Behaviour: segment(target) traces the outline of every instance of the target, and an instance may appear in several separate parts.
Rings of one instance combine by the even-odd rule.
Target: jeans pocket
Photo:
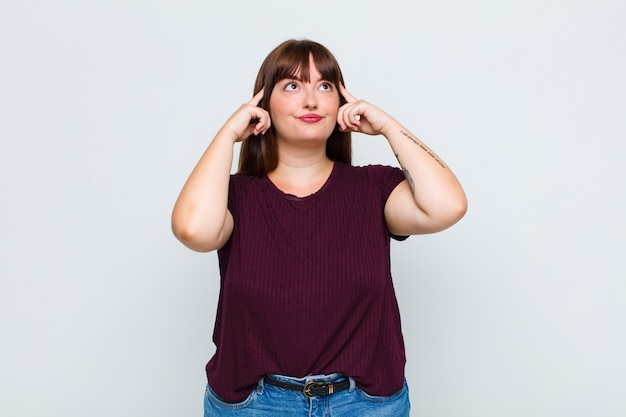
[[[402,389],[388,396],[379,396],[371,395],[367,393],[360,388],[357,387],[357,390],[356,390],[360,397],[367,401],[375,403],[380,403],[391,402],[400,398],[408,396],[408,387],[405,381]]]
[[[205,395],[205,408],[212,406],[216,408],[227,410],[240,410],[249,406],[254,399],[255,399],[257,394],[256,390],[253,390],[246,398],[241,401],[237,402],[228,402],[220,398],[213,390],[209,385],[207,385]]]

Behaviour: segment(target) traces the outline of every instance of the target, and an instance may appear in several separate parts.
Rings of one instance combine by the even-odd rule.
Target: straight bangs
[[[291,78],[295,79],[298,78],[305,82],[310,82],[311,76],[310,61],[309,57],[312,56],[314,62],[323,79],[335,84],[337,87],[343,83],[343,78],[339,67],[334,57],[324,48],[319,46],[313,42],[307,41],[300,41],[300,42],[286,46],[284,53],[279,56],[271,82],[272,86],[284,79]]]

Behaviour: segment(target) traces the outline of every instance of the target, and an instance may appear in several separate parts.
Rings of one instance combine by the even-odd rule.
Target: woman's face
[[[271,121],[276,133],[277,141],[326,141],[333,131],[337,122],[337,116],[340,100],[338,89],[333,83],[323,79],[310,56],[309,70],[310,74],[310,82],[303,82],[298,71],[295,77],[281,80],[276,83],[270,97],[269,104]]]

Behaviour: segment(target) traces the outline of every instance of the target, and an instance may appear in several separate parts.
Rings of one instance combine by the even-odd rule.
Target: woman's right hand
[[[262,88],[249,102],[244,104],[228,119],[223,128],[225,130],[232,132],[234,142],[239,142],[247,138],[252,135],[264,134],[271,126],[271,121],[269,113],[258,105],[263,97],[264,91]]]

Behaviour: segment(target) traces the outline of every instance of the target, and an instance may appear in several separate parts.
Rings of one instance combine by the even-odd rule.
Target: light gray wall
[[[211,336],[218,285],[216,254],[195,254],[178,243],[169,231],[169,213],[182,184],[216,130],[241,103],[248,100],[260,62],[275,45],[289,37],[308,37],[326,44],[340,60],[350,92],[387,110],[439,153],[461,179],[469,197],[470,211],[459,224],[440,234],[417,237],[393,246],[393,265],[408,351],[407,373],[415,416],[536,416],[626,416],[626,269],[624,251],[626,100],[626,4],[621,0],[437,1],[226,1],[219,4],[207,1],[24,1],[0,4],[0,416],[201,416],[205,364],[213,350]],[[383,138],[354,137],[356,163],[396,163]]]

